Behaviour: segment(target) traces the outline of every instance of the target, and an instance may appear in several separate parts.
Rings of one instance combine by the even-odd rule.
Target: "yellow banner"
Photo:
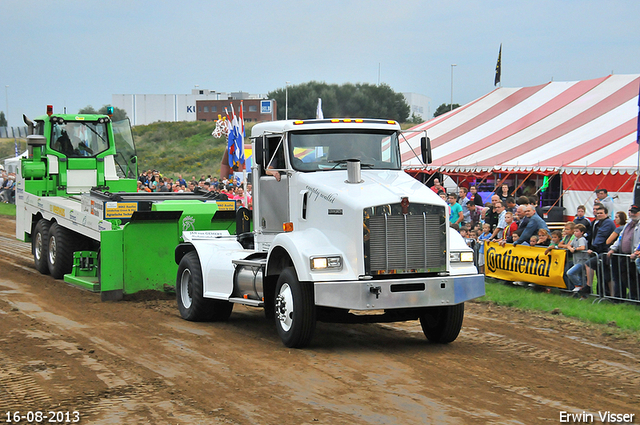
[[[485,275],[499,279],[510,281],[523,281],[545,286],[565,289],[566,285],[563,278],[566,259],[566,250],[560,249],[552,249],[545,255],[546,248],[507,244],[503,247],[494,242],[486,242],[485,247]]]

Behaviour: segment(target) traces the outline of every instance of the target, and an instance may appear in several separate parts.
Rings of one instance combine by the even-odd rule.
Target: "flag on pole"
[[[240,105],[239,122],[239,126],[237,142],[237,156],[240,164],[244,165],[245,163],[244,147],[245,137],[245,132],[243,114],[243,103],[241,100]]]
[[[322,108],[322,102],[321,98],[318,98],[318,102],[316,114],[316,119],[324,119]]]
[[[640,144],[640,89],[639,87],[638,104],[639,110],[638,114],[637,131],[637,143]]]
[[[501,81],[501,56],[502,44],[500,44],[499,54],[496,67],[495,74],[494,86],[498,85]]]
[[[244,163],[244,126],[242,122],[242,127],[236,115],[232,103],[231,105],[230,128],[228,139],[229,165],[234,171],[239,171]],[[241,102],[240,118],[241,122],[243,118],[242,108],[242,104]]]
[[[16,137],[15,136],[15,132],[13,128],[14,127],[11,127],[12,131],[12,134],[14,138],[15,158],[16,157],[20,156],[19,151]]]

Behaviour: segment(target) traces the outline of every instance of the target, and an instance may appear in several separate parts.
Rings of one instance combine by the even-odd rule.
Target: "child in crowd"
[[[589,238],[589,234],[591,229],[591,224],[590,220],[585,217],[586,209],[587,208],[583,205],[579,205],[576,211],[576,215],[573,221],[576,224],[582,224],[584,225],[586,230],[584,234],[585,239]]]
[[[547,230],[543,229],[539,229],[538,234],[538,239],[536,245],[545,246],[549,246],[550,241],[549,238],[549,234]]]
[[[514,244],[518,241],[519,237],[520,236],[518,232],[514,232],[512,236],[512,240]],[[528,242],[527,244],[526,242],[521,245],[525,245],[528,246]]]
[[[480,269],[480,273],[484,273],[484,241],[490,240],[492,235],[491,229],[491,225],[487,223],[482,226],[483,233],[478,237],[478,241],[481,245],[480,244],[478,263]]]
[[[562,237],[562,233],[558,230],[554,230],[551,234],[551,240],[548,247],[545,251],[545,255],[548,255],[551,250],[554,249],[559,249],[559,245],[561,242]]]
[[[538,240],[538,236],[537,235],[533,235],[530,237],[529,244],[531,246],[533,246],[537,245]]]
[[[466,244],[470,247],[474,246],[473,245],[473,241],[469,236],[469,232],[464,227],[459,230],[460,235],[464,238]]]
[[[559,244],[559,248],[567,249],[571,241],[575,239],[574,231],[576,223],[572,222],[567,222],[564,227],[562,234],[562,238]]]
[[[503,239],[507,242],[512,242],[512,237],[518,227],[517,223],[514,220],[514,214],[510,211],[505,212],[505,220],[506,226],[503,232]]]
[[[567,287],[571,290],[578,291],[584,287],[584,275],[585,269],[584,264],[589,259],[589,255],[587,252],[587,241],[584,235],[586,231],[586,227],[582,224],[576,224],[574,230],[574,240],[572,241],[567,249],[573,254],[573,266],[567,271]]]

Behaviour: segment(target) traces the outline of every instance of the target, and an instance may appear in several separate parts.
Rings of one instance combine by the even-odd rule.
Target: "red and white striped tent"
[[[613,75],[591,80],[568,82],[551,82],[537,86],[516,88],[498,88],[484,96],[441,116],[414,127],[401,144],[403,166],[410,174],[440,172],[447,175],[482,178],[492,173],[496,182],[510,176],[520,181],[531,175],[560,175],[562,180],[562,204],[566,209],[566,214],[572,217],[578,204],[586,204],[589,211],[595,197],[593,190],[604,187],[614,199],[616,210],[626,211],[633,200],[633,189],[638,162],[637,136],[640,75],[630,75]],[[419,140],[425,130],[431,140],[434,162],[425,168],[414,152],[419,152]]]

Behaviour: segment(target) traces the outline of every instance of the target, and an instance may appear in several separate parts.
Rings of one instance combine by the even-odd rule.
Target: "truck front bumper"
[[[484,275],[474,275],[450,276],[441,277],[370,280],[325,282],[315,282],[315,304],[321,306],[357,310],[371,310],[424,307],[461,304],[466,301],[485,295]]]

